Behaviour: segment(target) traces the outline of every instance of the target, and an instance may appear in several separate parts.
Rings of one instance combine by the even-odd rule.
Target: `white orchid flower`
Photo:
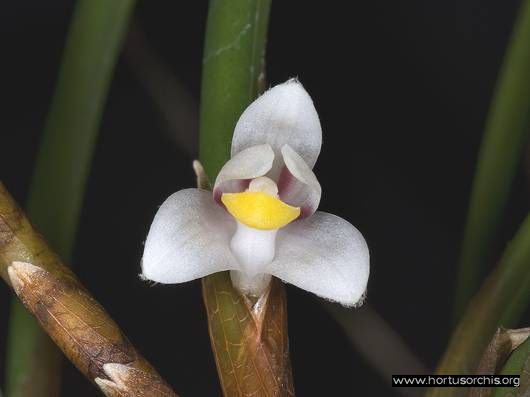
[[[165,284],[185,282],[229,269],[233,286],[247,296],[259,297],[267,290],[272,276],[322,297],[351,307],[359,303],[365,292],[369,274],[369,255],[367,245],[361,233],[352,225],[340,217],[317,210],[321,195],[321,187],[312,170],[320,151],[322,136],[320,122],[311,98],[299,82],[293,79],[269,89],[248,107],[241,116],[234,130],[231,158],[218,173],[212,193],[202,189],[185,189],[172,194],[161,206],[155,216],[146,240],[142,262],[142,278]]]

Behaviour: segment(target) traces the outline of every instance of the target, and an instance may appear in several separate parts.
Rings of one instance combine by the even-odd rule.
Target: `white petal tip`
[[[156,259],[154,260],[148,260],[146,261],[142,259],[142,265],[141,263],[142,271],[138,276],[140,280],[152,284],[156,283],[167,284],[178,283],[181,281],[175,280],[167,280],[166,273],[167,269],[161,267]],[[146,267],[146,263],[148,264]]]
[[[295,88],[296,89],[300,89],[304,94],[305,95],[309,96],[303,85],[298,78],[299,77],[292,77],[283,83],[277,85],[276,87],[288,87],[291,89]]]
[[[276,101],[280,101],[279,105],[287,106],[289,105],[296,104],[300,106],[306,106],[313,109],[313,102],[310,96],[298,78],[291,78],[285,82],[272,87],[263,93],[261,97],[265,97],[269,96]],[[309,109],[301,109],[297,106],[296,110],[311,110]]]
[[[365,302],[367,294],[365,289],[363,294],[360,295],[356,294],[347,298],[343,300],[337,300],[336,303],[338,303],[347,308],[358,308],[362,306]],[[334,303],[336,301],[330,300]]]
[[[327,290],[317,291],[313,291],[313,293],[322,299],[326,300],[326,301],[338,304],[346,308],[357,308],[361,307],[365,303],[367,295],[366,286],[361,294],[359,292],[362,288],[355,287],[355,290],[349,291],[338,291],[343,287],[339,286],[335,286],[338,288],[328,288]]]

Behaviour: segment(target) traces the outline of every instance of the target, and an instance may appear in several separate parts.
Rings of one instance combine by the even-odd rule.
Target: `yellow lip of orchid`
[[[221,200],[230,214],[240,222],[245,225],[260,230],[271,230],[278,229],[285,226],[299,217],[300,213],[300,208],[291,206],[271,195],[263,192],[257,192],[248,191],[239,193],[225,193],[221,196]]]

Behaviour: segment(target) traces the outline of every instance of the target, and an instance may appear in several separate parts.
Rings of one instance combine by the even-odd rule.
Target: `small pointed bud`
[[[199,188],[207,190],[211,189],[211,187],[209,179],[204,169],[204,168],[199,160],[194,160],[192,164],[196,177],[197,185]]]
[[[30,263],[14,261],[8,268],[8,274],[13,288],[18,295],[20,295],[20,291],[28,284],[32,284],[32,280],[39,271],[43,272],[43,269]]]
[[[106,374],[117,384],[119,388],[126,388],[126,384],[130,376],[130,369],[127,365],[116,363],[108,363],[103,365],[103,369]]]
[[[175,397],[174,393],[164,384],[158,380],[150,373],[141,369],[130,366],[126,364],[114,363],[107,363],[103,365],[103,372],[110,378],[109,380],[98,377],[94,379],[95,382],[105,394],[112,397],[137,395],[148,396]]]
[[[127,392],[126,390],[122,390],[113,382],[112,381],[101,378],[95,378],[95,380],[94,380],[96,384],[106,396],[111,397],[125,397]]]

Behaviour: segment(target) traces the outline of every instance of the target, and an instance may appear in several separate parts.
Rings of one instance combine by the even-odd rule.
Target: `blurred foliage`
[[[529,270],[530,256],[530,216],[529,214],[515,236],[506,249],[496,269],[488,278],[480,290],[473,298],[452,336],[448,347],[437,369],[437,374],[474,374],[481,357],[496,329],[501,326],[510,326],[516,324],[530,303],[530,274]],[[433,388],[427,393],[429,397],[439,396],[450,397],[465,396],[467,392],[466,388]]]
[[[530,273],[527,268],[530,261],[530,213],[525,219],[513,239],[508,245],[497,266],[471,301],[467,304],[479,283],[490,243],[495,233],[511,190],[515,172],[527,141],[530,122],[530,0],[525,0],[522,4],[505,57],[494,97],[492,101],[480,150],[463,244],[456,298],[456,316],[459,317],[463,310],[467,307],[451,338],[450,343],[437,370],[438,374],[473,374],[477,368],[481,356],[496,328],[516,324],[530,303]],[[466,388],[432,388],[427,396],[463,396],[467,394]]]
[[[510,194],[515,174],[523,153],[528,137],[530,122],[530,0],[525,0],[521,3],[519,13],[498,79],[495,93],[492,99],[478,158],[463,241],[457,285],[455,308],[456,320],[463,312],[467,304],[480,285],[484,272],[485,261]]]

